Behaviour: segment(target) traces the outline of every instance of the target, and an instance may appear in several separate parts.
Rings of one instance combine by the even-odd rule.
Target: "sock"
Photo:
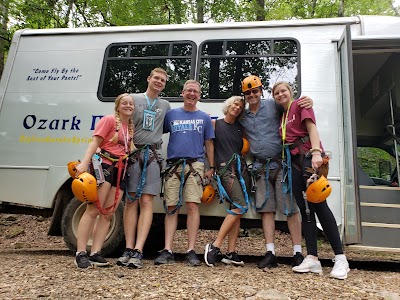
[[[274,243],[267,243],[266,246],[267,252],[270,251],[275,255],[275,252]]]
[[[302,249],[301,245],[294,245],[293,248],[293,255],[294,255],[298,252],[302,253]]]
[[[82,252],[86,253],[86,251],[77,251],[76,254],[77,257],[78,255],[78,254]]]
[[[345,255],[343,254],[337,254],[339,255],[335,255],[335,259],[340,260],[347,260]]]

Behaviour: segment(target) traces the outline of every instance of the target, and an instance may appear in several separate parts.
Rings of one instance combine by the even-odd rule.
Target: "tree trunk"
[[[204,0],[200,0],[196,1],[197,18],[197,23],[204,23]]]
[[[258,8],[256,14],[256,20],[259,21],[265,21],[265,0],[257,0]]]
[[[9,0],[2,0],[0,4],[1,15],[0,16],[1,23],[0,34],[0,78],[2,74],[4,69],[4,62],[6,49],[8,48],[8,33],[7,28],[8,18]]]
[[[340,0],[339,3],[338,13],[338,17],[344,17],[344,4],[345,0]]]

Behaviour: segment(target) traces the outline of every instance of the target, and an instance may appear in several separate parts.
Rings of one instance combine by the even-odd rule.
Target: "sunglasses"
[[[244,95],[256,94],[261,90],[259,89],[251,89],[253,90],[248,90],[244,92]]]

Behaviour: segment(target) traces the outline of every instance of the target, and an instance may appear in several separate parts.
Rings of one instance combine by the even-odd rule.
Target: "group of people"
[[[143,250],[152,222],[154,196],[159,195],[162,185],[164,192],[163,199],[165,210],[165,246],[153,263],[159,265],[174,262],[173,242],[178,223],[178,213],[184,201],[186,206],[188,243],[186,260],[190,266],[197,266],[202,263],[194,250],[200,222],[199,206],[203,192],[204,183],[216,178],[218,182],[219,194],[228,202],[230,207],[215,240],[205,246],[204,261],[209,266],[214,266],[220,261],[226,264],[244,265],[236,250],[241,216],[252,206],[260,213],[266,246],[266,254],[258,264],[260,269],[277,267],[274,243],[275,223],[275,212],[286,215],[293,246],[293,271],[303,273],[307,272],[322,273],[322,268],[318,259],[316,213],[335,254],[335,263],[330,275],[339,279],[347,278],[349,267],[342,245],[334,217],[326,202],[316,203],[305,202],[303,194],[307,187],[307,179],[323,165],[324,150],[320,141],[310,98],[306,96],[294,101],[291,86],[285,82],[275,84],[272,91],[274,99],[262,99],[263,89],[261,79],[254,75],[246,77],[242,83],[243,96],[232,96],[224,102],[222,119],[212,120],[209,115],[196,107],[202,93],[200,83],[194,80],[187,80],[182,89],[183,107],[171,109],[169,102],[157,96],[165,87],[167,80],[167,71],[157,67],[149,74],[147,91],[142,94],[122,94],[116,98],[114,115],[106,116],[97,124],[83,160],[77,167],[77,175],[87,170],[93,153],[101,153],[103,170],[107,170],[105,182],[98,186],[98,195],[101,205],[118,205],[126,188],[127,194],[124,210],[124,224],[126,249],[117,261],[117,265],[135,268],[143,268]],[[92,265],[105,266],[110,264],[100,254],[110,221],[110,214],[100,214],[95,205],[88,205],[78,227],[78,239],[75,263],[80,268],[87,268]],[[249,167],[242,156],[243,136],[249,141],[251,158],[255,161]],[[169,133],[166,166],[162,169],[161,146],[163,133]],[[226,236],[228,236],[228,252],[222,256],[220,249]],[[86,245],[91,234],[93,241],[90,254],[86,254]],[[302,231],[306,242],[307,256],[302,255]],[[205,169],[204,159],[208,159],[209,169]],[[112,156],[115,160],[106,160]]]

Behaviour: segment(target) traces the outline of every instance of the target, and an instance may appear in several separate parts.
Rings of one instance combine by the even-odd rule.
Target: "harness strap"
[[[223,170],[218,174],[214,176],[217,182],[217,186],[218,192],[220,196],[220,203],[223,203],[225,198],[227,203],[229,203],[236,208],[240,209],[239,214],[229,209],[226,209],[229,214],[236,215],[241,215],[247,212],[250,205],[250,202],[245,183],[244,179],[242,175],[240,156],[237,154],[235,152]],[[239,180],[245,199],[245,206],[233,202],[229,196],[232,190],[232,188],[235,178]],[[230,175],[231,177],[229,181],[229,195],[223,186],[221,182],[220,176],[222,176],[227,170],[227,166],[231,165],[231,169],[232,171]],[[237,169],[238,179],[235,173],[234,165],[232,163],[235,159],[237,163]]]
[[[140,179],[134,197],[131,196],[128,191],[128,185],[126,188],[126,199],[128,203],[132,203],[141,197],[143,193],[143,188],[146,182],[147,169],[151,162],[155,159],[157,160],[161,171],[161,160],[159,160],[156,150],[157,149],[156,145],[144,144],[146,145],[137,145],[137,149],[130,155],[130,159],[132,162],[139,161],[139,165],[141,173]],[[150,150],[151,150],[154,155],[150,157]],[[144,152],[144,156],[142,160],[141,153]]]
[[[194,176],[198,176],[202,183],[202,179],[199,173],[193,168],[192,164],[197,161],[197,159],[179,158],[181,159],[168,160],[169,166],[165,170],[161,172],[162,180],[160,196],[162,198],[165,212],[170,215],[174,214],[178,210],[179,210],[183,203],[183,189],[190,175]],[[164,199],[164,192],[163,187],[164,189],[163,181],[166,181],[174,175],[177,176],[180,181],[179,194],[178,202],[175,208],[169,213],[168,208]],[[182,169],[179,175],[178,167],[182,164]],[[190,166],[189,167],[189,171],[185,174],[186,165]]]

